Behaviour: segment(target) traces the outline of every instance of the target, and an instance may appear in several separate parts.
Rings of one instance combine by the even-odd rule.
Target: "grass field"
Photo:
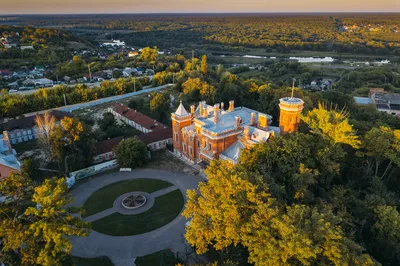
[[[153,207],[144,213],[133,215],[126,215],[115,213],[101,219],[92,222],[92,229],[103,234],[117,236],[125,236],[141,234],[152,231],[167,224],[177,217],[183,208],[184,204],[184,198],[179,189],[156,198]]]
[[[160,190],[167,187],[172,186],[169,182],[153,179],[132,179],[134,180],[129,180],[117,182],[102,188],[92,194],[89,198],[84,204],[85,213],[84,213],[83,217],[86,217],[112,207],[114,200],[123,194],[130,192],[139,191],[150,193]]]

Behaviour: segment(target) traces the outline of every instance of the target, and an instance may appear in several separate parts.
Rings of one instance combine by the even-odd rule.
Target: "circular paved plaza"
[[[149,232],[141,234],[129,236],[116,236],[106,235],[92,230],[88,237],[72,237],[71,240],[73,247],[71,254],[75,256],[86,258],[92,258],[102,256],[106,256],[110,258],[116,266],[121,265],[133,265],[134,258],[147,255],[165,249],[171,249],[175,251],[185,251],[185,246],[183,235],[185,232],[185,218],[179,215],[169,223],[159,228]],[[92,222],[100,219],[114,213],[121,213],[126,215],[142,213],[150,209],[154,203],[154,199],[171,192],[179,189],[183,195],[186,203],[186,190],[197,188],[198,182],[203,181],[200,176],[187,175],[180,173],[151,169],[138,169],[131,172],[117,172],[103,175],[78,185],[71,191],[75,201],[70,206],[83,206],[86,201],[94,193],[100,189],[109,185],[120,181],[138,179],[156,179],[166,181],[173,185],[151,193],[145,193],[148,201],[143,207],[132,210],[123,210],[120,204],[121,199],[127,196],[126,194],[120,195],[115,201],[112,207],[100,212],[84,218],[85,221]]]

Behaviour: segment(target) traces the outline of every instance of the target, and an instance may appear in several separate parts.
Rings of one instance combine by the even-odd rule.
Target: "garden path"
[[[133,266],[136,257],[143,256],[165,249],[171,249],[175,252],[185,252],[186,246],[183,235],[185,232],[185,218],[179,215],[172,222],[153,231],[138,235],[130,236],[111,236],[102,234],[92,230],[88,237],[71,237],[71,242],[73,246],[71,253],[72,255],[85,258],[92,258],[102,256],[108,256],[116,266]],[[84,183],[78,185],[71,191],[75,201],[70,206],[82,206],[87,199],[96,191],[101,188],[110,184],[120,181],[141,178],[146,178],[163,180],[172,183],[175,188],[171,187],[155,192],[158,197],[158,193],[167,193],[179,188],[184,196],[186,203],[186,190],[191,189],[196,189],[199,182],[205,180],[200,176],[187,175],[183,173],[151,169],[138,169],[131,172],[116,172],[103,175],[92,179]]]

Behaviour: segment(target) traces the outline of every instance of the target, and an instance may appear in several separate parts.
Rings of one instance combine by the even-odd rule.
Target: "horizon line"
[[[0,14],[0,16],[27,16],[50,15],[181,15],[179,14],[188,15],[212,15],[225,14],[229,15],[229,14],[233,15],[238,14],[238,15],[249,14],[400,14],[400,10],[398,11],[314,11],[310,12],[296,11],[282,11],[260,12],[251,12],[253,11],[245,12],[137,12],[139,13],[131,12],[118,12],[100,13],[102,12],[96,13],[37,13],[15,14]]]

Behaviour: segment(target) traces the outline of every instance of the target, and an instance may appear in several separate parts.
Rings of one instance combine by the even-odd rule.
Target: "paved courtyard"
[[[185,232],[185,218],[179,215],[170,223],[153,231],[139,235],[129,236],[111,236],[102,234],[92,230],[88,237],[73,237],[71,240],[73,247],[71,254],[78,257],[89,258],[104,256],[109,257],[116,266],[130,265],[134,265],[134,258],[150,254],[165,249],[171,249],[175,252],[185,252],[185,246],[183,235]],[[186,190],[197,188],[198,182],[203,181],[200,176],[187,175],[182,173],[151,169],[138,169],[131,172],[117,172],[103,175],[78,185],[71,191],[74,198],[73,206],[82,206],[87,199],[96,191],[101,188],[110,184],[120,181],[141,178],[157,179],[166,181],[174,185],[165,191],[155,192],[154,197],[161,195],[171,190],[178,189],[183,193],[186,202]],[[91,221],[96,220],[104,215],[99,214],[99,217],[88,216],[85,220]],[[110,208],[107,213],[118,211],[116,209]]]

